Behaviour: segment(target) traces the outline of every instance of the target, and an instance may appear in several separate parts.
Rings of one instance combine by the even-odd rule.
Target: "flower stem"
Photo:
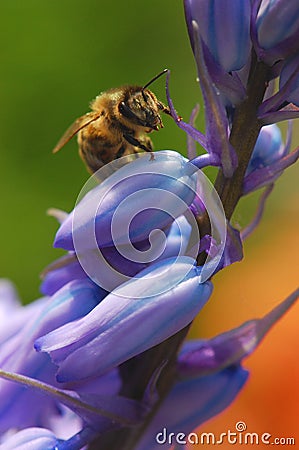
[[[128,428],[123,428],[118,431],[114,431],[103,436],[89,445],[89,450],[102,450],[113,449],[132,450],[142,435],[142,433],[157,410],[160,404],[171,388],[174,382],[176,362],[176,355],[181,344],[185,338],[190,326],[189,325],[160,344],[131,359],[121,366],[120,371],[123,381],[123,387],[120,394],[127,397],[142,401],[146,390],[151,379],[156,369],[163,366],[157,385],[159,400],[152,410],[147,419],[140,427]]]
[[[244,101],[236,107],[230,137],[230,141],[236,152],[238,159],[238,165],[234,173],[231,178],[226,178],[220,169],[215,183],[215,187],[222,201],[227,219],[230,219],[242,194],[244,176],[260,130],[262,125],[261,121],[257,118],[257,110],[263,99],[268,83],[269,68],[262,61],[257,61],[256,55],[253,51],[251,69],[249,75],[247,87],[247,95]]]
[[[122,365],[120,371],[124,385],[120,395],[142,401],[149,383],[155,371],[165,363],[158,381],[157,389],[160,399],[145,422],[140,427],[132,428],[124,428],[116,432],[110,433],[90,445],[88,450],[103,450],[109,448],[113,449],[132,450],[161,403],[168,393],[175,380],[176,355],[189,329],[190,325],[175,335],[153,348],[133,358]],[[215,186],[222,201],[227,218],[230,219],[242,194],[243,181],[250,158],[262,124],[257,117],[257,110],[263,99],[268,80],[268,67],[263,63],[258,61],[254,52],[248,81],[246,98],[236,109],[230,139],[238,157],[238,166],[231,178],[226,178],[221,170],[217,177]],[[209,231],[209,224],[204,220],[199,226],[202,232],[204,225]]]

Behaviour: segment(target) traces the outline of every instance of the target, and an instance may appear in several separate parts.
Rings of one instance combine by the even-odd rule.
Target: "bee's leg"
[[[162,112],[166,114],[171,115],[171,113],[169,107],[165,105],[161,102],[159,100],[158,105],[158,107]]]
[[[143,135],[139,137],[139,141],[143,143],[148,149],[152,149],[151,150],[147,150],[151,152],[150,161],[154,160],[153,145],[152,140],[147,136],[145,135]]]
[[[149,136],[145,135],[141,135],[138,139],[140,143],[147,147],[148,150],[146,151],[153,151],[153,145],[152,141]]]
[[[162,112],[171,116],[170,108],[162,103],[163,102],[158,102],[158,107]],[[182,120],[182,117],[181,116],[177,116],[177,120],[180,121]]]
[[[146,142],[147,146],[135,138],[131,135],[127,134],[125,134],[123,135],[126,141],[132,145],[137,147],[143,150],[148,152],[152,152],[152,146],[150,145],[151,146],[147,145],[150,143],[151,144],[151,140],[146,140]],[[145,143],[145,140],[144,141]]]
[[[115,156],[116,159],[121,158],[124,154],[126,150],[126,146],[122,145],[118,151]]]

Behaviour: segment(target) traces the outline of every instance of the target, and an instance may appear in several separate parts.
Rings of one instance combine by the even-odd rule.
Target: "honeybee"
[[[170,111],[147,87],[167,71],[166,68],[142,87],[129,85],[111,89],[102,93],[93,100],[90,105],[91,111],[77,119],[67,130],[54,148],[53,153],[57,152],[73,137],[78,134],[79,155],[91,173],[95,172],[104,165],[122,156],[142,151],[153,152],[152,140],[146,135],[154,130],[158,131],[163,125],[160,112],[170,115]]]

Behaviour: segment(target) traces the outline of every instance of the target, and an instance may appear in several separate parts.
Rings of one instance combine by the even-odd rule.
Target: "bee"
[[[71,139],[77,134],[78,138],[79,154],[89,172],[93,173],[106,164],[120,157],[142,151],[153,152],[152,140],[146,135],[154,130],[158,131],[163,125],[160,112],[170,115],[170,111],[147,87],[168,71],[165,69],[153,78],[143,87],[130,85],[108,90],[97,96],[91,103],[90,107],[91,111],[77,119],[67,130],[54,148],[53,153],[57,152]]]

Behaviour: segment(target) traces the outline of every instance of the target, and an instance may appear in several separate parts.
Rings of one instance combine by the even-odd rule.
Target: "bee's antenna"
[[[142,91],[144,90],[155,81],[169,70],[167,69],[165,69],[162,71],[150,80],[147,84],[143,86]]]

